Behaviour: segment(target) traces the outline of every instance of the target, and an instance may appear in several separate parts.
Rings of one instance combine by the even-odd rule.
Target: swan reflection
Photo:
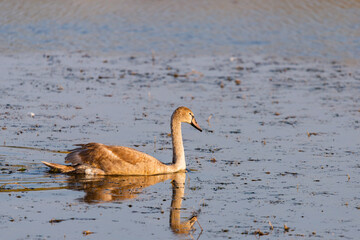
[[[109,202],[116,202],[123,201],[135,198],[147,187],[151,186],[164,181],[171,180],[172,188],[172,198],[170,212],[170,226],[173,232],[176,233],[187,234],[195,231],[194,225],[197,221],[197,217],[195,214],[187,220],[181,222],[180,218],[182,201],[184,197],[185,187],[186,173],[175,173],[173,174],[169,174],[150,176],[98,176],[91,177],[71,176],[68,184],[70,189],[81,191],[85,191],[85,196],[80,200],[89,204],[95,204]]]
[[[173,191],[172,195],[172,199],[170,213],[170,226],[175,233],[188,233],[193,229],[193,225],[197,222],[197,216],[195,215],[188,219],[188,220],[181,222],[180,219],[182,201],[184,197],[186,174],[184,173],[177,173],[173,179],[172,184],[172,191]],[[201,231],[202,233],[202,229],[200,225]]]

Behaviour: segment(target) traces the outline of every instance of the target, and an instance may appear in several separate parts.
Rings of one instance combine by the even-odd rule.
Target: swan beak
[[[195,128],[201,132],[202,132],[202,129],[201,128],[197,123],[194,117],[191,122],[191,125]]]

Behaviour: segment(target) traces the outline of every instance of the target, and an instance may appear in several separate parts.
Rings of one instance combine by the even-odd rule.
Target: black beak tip
[[[201,132],[203,131],[200,126],[196,123],[193,123],[192,121],[191,125],[195,128]]]

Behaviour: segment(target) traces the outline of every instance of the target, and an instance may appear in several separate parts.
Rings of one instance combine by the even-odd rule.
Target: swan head
[[[196,121],[196,120],[193,113],[189,108],[185,107],[178,107],[174,112],[172,116],[172,119],[176,118],[178,121],[188,123],[192,125],[193,127],[202,132],[202,130],[201,128]]]

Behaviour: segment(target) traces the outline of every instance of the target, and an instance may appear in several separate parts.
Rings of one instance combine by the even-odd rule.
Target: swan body
[[[109,146],[99,143],[78,144],[79,147],[72,150],[70,152],[65,158],[65,162],[72,165],[66,165],[43,162],[46,165],[55,170],[65,173],[74,173],[94,175],[153,175],[185,171],[186,167],[185,157],[181,129],[181,123],[184,122],[190,124],[200,131],[202,130],[196,121],[194,115],[191,110],[185,107],[179,107],[173,112],[171,119],[171,131],[173,151],[173,162],[170,164],[165,164],[153,157],[149,155],[128,147],[120,146]]]

